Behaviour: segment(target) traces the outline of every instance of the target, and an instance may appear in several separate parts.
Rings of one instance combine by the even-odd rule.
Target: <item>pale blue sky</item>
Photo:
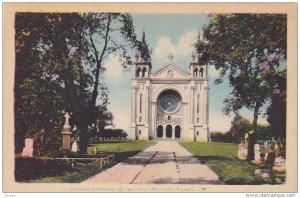
[[[152,58],[153,71],[169,62],[167,57],[171,52],[174,56],[173,62],[187,71],[189,62],[193,49],[192,45],[196,38],[197,32],[202,30],[203,25],[208,23],[209,19],[206,15],[194,14],[133,14],[133,20],[137,34],[140,38],[144,29],[146,33],[146,40],[150,47],[153,51]],[[127,131],[130,123],[130,113],[131,97],[130,88],[132,73],[130,72],[123,72],[117,57],[110,56],[107,60],[105,64],[107,68],[105,75],[109,91],[109,96],[110,102],[109,109],[114,115],[114,123],[117,128],[122,128]],[[213,82],[217,75],[217,72],[214,68],[214,66],[209,66],[208,72],[209,76],[210,98],[210,125],[211,131],[225,131],[229,130],[232,117],[227,116],[222,113],[223,101],[230,93],[231,89],[228,85],[226,81],[222,84],[216,85]],[[240,113],[252,121],[252,112],[244,109]],[[265,118],[260,117],[258,121],[261,123],[266,123]],[[263,108],[261,113],[265,113],[265,108]]]

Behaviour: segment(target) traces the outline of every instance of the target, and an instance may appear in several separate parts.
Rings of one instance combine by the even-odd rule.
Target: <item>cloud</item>
[[[191,56],[193,49],[194,51],[193,45],[196,40],[198,32],[195,29],[194,31],[186,32],[179,40],[177,44],[172,43],[170,38],[163,36],[161,36],[158,40],[157,44],[153,50],[153,59],[155,59],[159,61],[166,60],[169,54],[172,53],[172,54],[176,60],[189,57]]]
[[[215,69],[214,65],[208,65],[208,73],[210,77],[214,78],[218,78],[219,76],[219,71]]]
[[[106,69],[105,73],[104,73],[106,80],[107,78],[108,83],[116,84],[120,82],[122,79],[124,73],[122,68],[121,63],[119,59],[119,54],[113,54],[111,55],[110,55],[106,61],[105,60],[104,66]]]

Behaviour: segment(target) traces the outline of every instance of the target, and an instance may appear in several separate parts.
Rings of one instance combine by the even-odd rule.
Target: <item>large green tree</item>
[[[119,53],[124,68],[132,64],[128,52],[134,48],[139,50],[143,43],[136,38],[131,16],[129,14],[111,13],[17,13],[15,23],[16,54],[15,93],[15,125],[16,153],[21,150],[25,136],[33,135],[43,128],[53,135],[47,135],[55,146],[59,145],[60,130],[63,124],[63,112],[72,112],[72,125],[80,131],[80,147],[82,152],[86,152],[89,131],[93,130],[98,123],[104,124],[100,119],[106,119],[109,112],[106,107],[108,103],[108,91],[103,80],[103,72],[105,72],[104,61],[110,54]]]
[[[227,115],[231,112],[237,112],[244,107],[253,111],[252,129],[254,132],[249,145],[247,160],[251,160],[255,157],[253,150],[255,138],[255,133],[257,126],[257,121],[261,108],[270,98],[277,84],[277,78],[284,69],[286,60],[287,32],[287,19],[286,15],[274,14],[217,14],[212,17],[209,24],[203,29],[204,33],[204,41],[198,41],[196,45],[199,54],[203,63],[209,63],[215,65],[215,68],[220,71],[220,75],[216,82],[221,84],[223,77],[227,78],[232,89],[231,95],[224,101],[225,106],[223,110]]]

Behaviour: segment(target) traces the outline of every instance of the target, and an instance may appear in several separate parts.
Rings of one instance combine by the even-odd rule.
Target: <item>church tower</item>
[[[210,141],[209,122],[209,91],[207,73],[207,64],[202,64],[201,56],[197,57],[193,53],[192,55],[189,67],[190,69],[191,83],[192,95],[194,103],[192,103],[193,108],[192,117],[192,127],[194,130],[194,141]]]
[[[130,136],[135,136],[128,138],[135,139],[149,139],[150,136],[149,131],[149,114],[148,114],[150,106],[149,94],[150,86],[150,76],[152,67],[150,58],[148,52],[148,48],[145,39],[145,34],[143,31],[142,41],[139,52],[136,56],[133,65],[134,70],[133,74],[134,74],[132,81],[131,88],[132,97],[131,95],[131,117],[130,132]]]

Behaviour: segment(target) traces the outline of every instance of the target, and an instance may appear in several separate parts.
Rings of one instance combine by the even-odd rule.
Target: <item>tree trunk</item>
[[[249,161],[254,160],[254,145],[256,141],[256,136],[257,122],[259,111],[259,107],[260,109],[261,104],[260,102],[256,102],[255,108],[254,110],[254,114],[252,126],[253,133],[251,134],[249,134],[248,152],[247,156],[247,160]]]
[[[88,125],[86,121],[81,120],[81,123],[79,128],[80,132],[79,137],[79,147],[80,153],[86,154],[87,153],[88,141]]]

